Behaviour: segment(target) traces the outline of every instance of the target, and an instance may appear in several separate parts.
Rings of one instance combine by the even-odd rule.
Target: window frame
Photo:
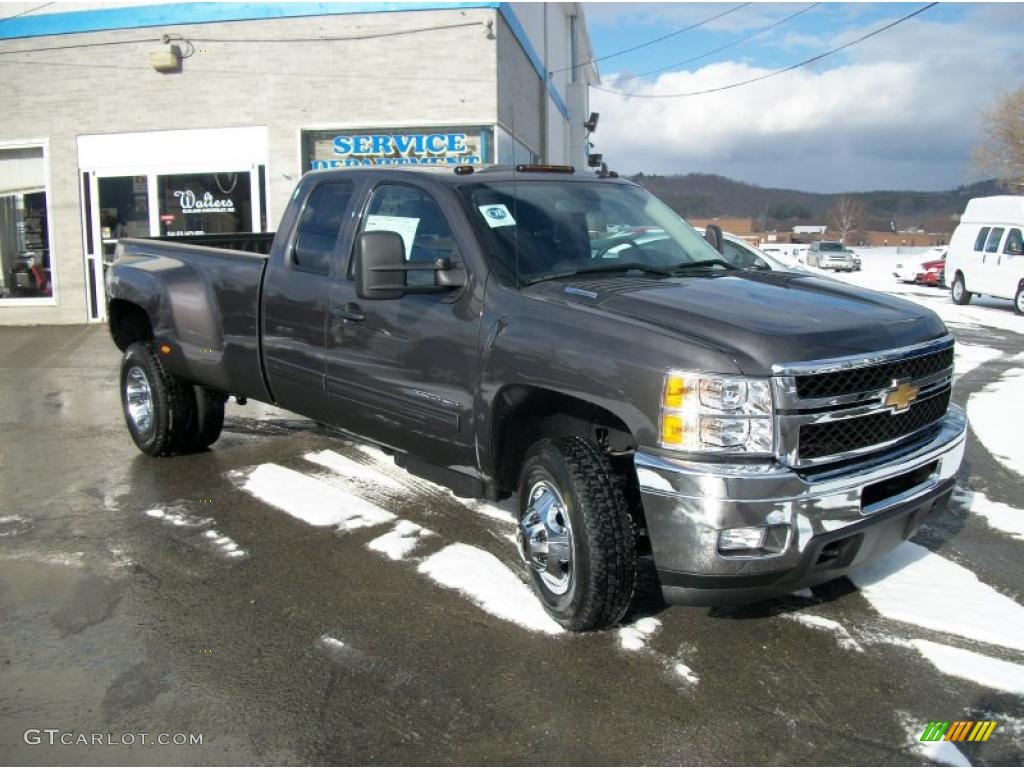
[[[323,271],[304,266],[295,260],[295,252],[300,238],[302,225],[305,215],[314,196],[318,191],[326,186],[334,184],[348,185],[350,189],[350,195],[337,232],[331,256],[336,257],[339,253],[347,223],[346,218],[346,212],[350,217],[354,207],[354,203],[358,190],[354,179],[322,179],[312,187],[306,195],[296,221],[293,235],[289,243],[285,263],[288,268],[298,272],[325,277],[329,277],[336,272],[332,268],[337,259],[333,258],[328,262],[327,269]]]
[[[359,236],[364,232],[364,226],[376,193],[381,187],[400,187],[411,189],[428,198],[437,208],[439,214],[450,232],[455,249],[453,253],[458,259],[453,258],[451,263],[460,265],[463,269],[467,269],[462,253],[463,249],[456,234],[456,229],[435,195],[425,188],[413,183],[382,178],[372,182],[363,195],[364,201],[353,233],[351,246],[349,250],[347,262],[343,277],[354,283],[355,277],[353,273],[355,249],[357,245]]]
[[[37,139],[0,140],[0,150],[10,150],[42,148],[44,191],[46,195],[47,237],[50,256],[50,280],[51,296],[18,298],[0,297],[0,308],[9,307],[23,307],[56,306],[60,305],[60,292],[59,270],[55,256],[60,252],[56,230],[53,206],[53,183],[50,159],[50,142],[48,138],[35,138]],[[88,279],[83,289],[83,302],[85,321],[89,320]],[[83,266],[88,266],[87,255],[82,251]]]

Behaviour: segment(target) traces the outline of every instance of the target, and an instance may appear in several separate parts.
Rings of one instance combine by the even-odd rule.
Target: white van
[[[951,286],[951,297],[954,302],[961,305],[969,303],[973,294],[977,294],[1012,300],[1017,314],[1024,314],[1024,206],[1024,196],[994,196],[970,200],[949,245],[945,274]]]

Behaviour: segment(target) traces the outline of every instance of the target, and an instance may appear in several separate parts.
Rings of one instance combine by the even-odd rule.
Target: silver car
[[[851,272],[859,269],[858,259],[841,242],[833,241],[819,241],[812,243],[807,253],[806,261],[808,265],[826,269]]]

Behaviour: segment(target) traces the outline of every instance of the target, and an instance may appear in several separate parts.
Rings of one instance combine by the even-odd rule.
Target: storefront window
[[[30,299],[47,298],[53,296],[53,276],[51,270],[50,238],[45,183],[45,164],[42,146],[10,149],[0,149],[0,299]]]
[[[171,236],[248,232],[253,232],[250,173],[246,172],[230,172],[166,175],[158,176],[160,230],[162,235]]]

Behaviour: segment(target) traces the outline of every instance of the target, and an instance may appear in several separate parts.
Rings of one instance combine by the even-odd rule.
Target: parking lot
[[[942,518],[879,562],[847,579],[760,605],[731,609],[665,608],[647,588],[620,629],[585,635],[567,635],[547,618],[522,580],[512,540],[512,506],[466,502],[397,468],[381,452],[346,442],[314,423],[266,406],[230,404],[224,436],[205,454],[158,460],[139,454],[124,428],[117,387],[119,355],[102,326],[1,328],[0,338],[0,761],[7,764],[522,763],[549,764],[1020,764],[1024,759],[1024,525],[1021,441],[1024,322],[1006,302],[983,300],[957,308],[941,290],[896,284],[882,259],[865,256],[865,271],[847,279],[904,295],[940,312],[958,340],[955,401],[967,408],[973,427],[952,507]],[[75,734],[202,734],[202,745],[32,744],[27,729],[57,729]],[[918,739],[930,720],[997,720],[998,726],[986,743],[923,743]]]

